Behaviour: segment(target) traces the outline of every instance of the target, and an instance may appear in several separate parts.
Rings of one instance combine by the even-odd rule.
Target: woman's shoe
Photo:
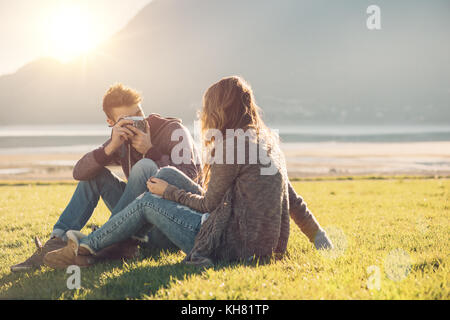
[[[95,261],[93,258],[93,252],[88,246],[84,245],[80,245],[79,240],[85,237],[85,235],[78,231],[71,230],[66,233],[68,240],[67,245],[60,249],[52,251],[46,254],[44,258],[44,264],[52,268],[57,269],[63,269],[68,267],[72,265],[75,265],[84,267],[89,266],[95,263]]]
[[[209,268],[214,266],[214,264],[212,260],[208,258],[202,256],[194,255],[193,255],[188,258],[187,260],[186,257],[183,261],[183,263],[189,265],[201,268]]]
[[[95,258],[97,261],[106,260],[121,260],[123,259],[128,260],[137,257],[139,251],[139,247],[140,241],[130,238],[123,241],[114,244],[99,251],[95,254]]]

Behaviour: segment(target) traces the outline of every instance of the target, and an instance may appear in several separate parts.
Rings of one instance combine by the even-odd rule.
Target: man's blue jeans
[[[101,197],[108,208],[111,212],[112,217],[124,208],[144,192],[148,191],[146,183],[149,178],[156,175],[159,169],[155,162],[150,159],[142,159],[133,166],[128,179],[128,183],[123,181],[109,170],[105,168],[93,179],[86,181],[80,181],[68,205],[62,213],[59,219],[53,229],[52,236],[57,236],[65,239],[65,233],[69,230],[81,230],[86,224],[92,215]],[[149,244],[153,246],[164,248],[170,248],[175,246],[158,230],[148,225],[136,233],[148,232]]]
[[[88,246],[92,251],[97,252],[104,248],[128,238],[136,233],[144,224],[150,224],[157,228],[180,249],[187,253],[193,248],[195,238],[201,226],[202,220],[202,214],[186,206],[162,198],[149,192],[145,192],[122,210],[118,212],[107,222],[99,229],[95,231],[88,236],[81,239],[80,243]],[[177,169],[172,167],[166,167],[159,170],[157,177],[179,188],[195,194],[201,194],[202,188],[183,173]]]

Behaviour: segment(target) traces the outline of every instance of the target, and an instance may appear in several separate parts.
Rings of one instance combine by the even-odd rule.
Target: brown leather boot
[[[66,246],[60,249],[49,252],[44,256],[44,264],[52,268],[57,269],[63,269],[73,265],[84,267],[90,266],[96,262],[92,257],[92,253],[89,248],[82,244],[80,246],[79,240],[85,236],[81,232],[77,231],[69,231],[66,233],[68,240],[68,242]]]
[[[110,260],[133,259],[138,255],[139,251],[139,241],[131,238],[122,241],[114,244],[99,251],[95,255],[95,260],[101,261]]]
[[[66,246],[66,242],[62,240],[62,239],[58,237],[54,237],[50,239],[42,246],[40,239],[36,236],[34,240],[37,250],[27,259],[23,262],[10,267],[11,272],[20,272],[27,271],[41,267],[44,263],[44,257],[48,252],[56,250],[62,248]]]

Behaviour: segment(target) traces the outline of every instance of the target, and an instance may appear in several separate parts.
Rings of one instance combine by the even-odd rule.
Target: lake
[[[0,126],[0,154],[34,153],[83,153],[101,145],[110,135],[111,129],[102,124],[88,125],[70,125],[15,126]],[[450,141],[450,126],[363,126],[331,126],[327,125],[303,126],[282,126],[272,125],[271,128],[279,131],[282,142],[413,142],[440,141]],[[193,125],[186,125],[189,129],[193,132]]]

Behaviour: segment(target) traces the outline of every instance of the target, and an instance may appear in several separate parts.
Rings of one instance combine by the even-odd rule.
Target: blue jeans
[[[202,214],[190,208],[162,198],[149,192],[145,192],[122,210],[118,212],[106,223],[99,229],[87,236],[81,239],[80,243],[86,245],[95,252],[128,238],[133,235],[141,229],[143,225],[150,224],[154,226],[159,230],[172,242],[187,254],[193,248],[195,237],[200,229],[201,225]],[[172,167],[164,167],[157,173],[156,177],[164,180],[173,185],[192,193],[201,194],[201,187],[183,173],[177,169]]]
[[[105,168],[93,179],[86,181],[80,181],[69,203],[59,218],[53,229],[52,235],[65,238],[65,233],[69,230],[81,230],[86,224],[92,215],[101,197],[113,216],[124,208],[141,194],[148,190],[146,184],[147,180],[152,176],[156,175],[159,169],[155,162],[146,158],[139,161],[133,166],[128,179],[128,183],[123,181],[109,170]],[[169,248],[174,246],[165,236],[155,228],[148,227],[141,230],[140,233],[148,233],[149,243],[158,247]]]

